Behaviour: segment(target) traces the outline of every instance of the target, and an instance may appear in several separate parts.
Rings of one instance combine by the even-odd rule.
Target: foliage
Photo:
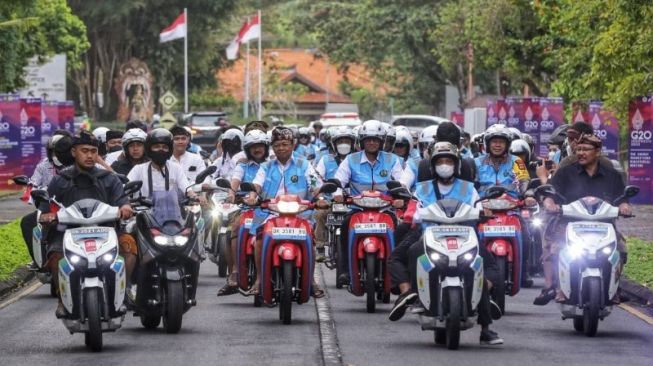
[[[0,226],[0,280],[7,280],[16,269],[29,263],[31,260],[21,233],[19,220],[15,220],[8,224]]]
[[[272,109],[278,111],[282,115],[287,115],[290,119],[298,120],[298,111],[296,103],[297,99],[305,94],[310,90],[305,85],[295,82],[290,81],[284,82],[278,70],[271,66],[264,77],[264,93],[268,102],[264,108],[268,110]]]
[[[68,70],[78,69],[81,65],[83,54],[89,46],[86,35],[86,28],[83,22],[72,13],[65,0],[27,0],[16,2],[0,2],[0,49],[2,49],[2,62],[0,66],[0,91],[13,91],[25,86],[24,75],[24,69],[30,58],[37,56],[41,62],[46,61],[48,56],[60,53],[66,54]]]
[[[220,94],[216,92],[214,88],[205,88],[189,95],[189,103],[191,109],[196,110],[210,108],[222,110],[230,110],[237,107],[237,102],[233,96]]]
[[[638,283],[650,288],[653,288],[653,242],[647,241],[632,237],[627,239],[628,245],[628,261],[625,267],[625,273],[626,277]]]

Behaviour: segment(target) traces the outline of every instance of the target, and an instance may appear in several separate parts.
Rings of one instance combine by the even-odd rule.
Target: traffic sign
[[[177,119],[170,112],[166,112],[160,119],[160,123],[163,128],[168,129],[170,128],[177,123]]]
[[[169,91],[168,91],[162,95],[159,100],[159,102],[162,106],[165,111],[170,110],[177,102],[178,101],[174,94]]]

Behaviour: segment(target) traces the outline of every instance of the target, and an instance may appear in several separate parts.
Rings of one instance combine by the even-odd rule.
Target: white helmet
[[[122,138],[122,146],[126,153],[129,144],[133,142],[139,142],[144,143],[147,137],[147,133],[139,128],[132,128],[125,132]]]
[[[519,155],[524,154],[526,155],[526,159],[525,163],[529,164],[531,156],[531,152],[530,147],[528,143],[528,142],[522,139],[517,139],[513,141],[512,142],[510,146],[510,153],[513,155]]]
[[[330,131],[330,144],[333,152],[337,152],[336,140],[343,138],[349,138],[352,140],[352,144],[351,148],[353,151],[354,144],[356,141],[356,136],[350,128],[346,126],[337,126],[334,130]]]
[[[110,129],[106,127],[99,127],[95,129],[94,129],[92,133],[96,138],[98,140],[103,143],[106,143],[106,134]]]
[[[228,140],[237,140],[238,144],[239,144],[241,149],[242,149],[244,138],[243,132],[239,129],[235,128],[230,128],[221,135],[220,138],[221,141]]]
[[[306,136],[310,137],[311,133],[311,131],[309,127],[302,127],[298,129],[298,137],[304,135],[302,136]]]
[[[492,139],[497,137],[502,138],[506,140],[509,145],[512,140],[513,133],[504,125],[502,124],[495,124],[489,127],[488,127],[484,135],[484,144],[489,152],[489,143]]]
[[[383,143],[385,139],[386,132],[381,122],[376,120],[368,120],[363,123],[360,128],[358,132],[360,147],[363,148],[362,144],[365,139],[370,138],[377,138]]]
[[[409,130],[407,128],[405,129],[397,129],[396,135],[395,144],[399,143],[403,143],[408,144],[411,148],[413,139],[411,134]]]
[[[420,134],[418,140],[419,150],[422,157],[425,157],[428,148],[430,144],[434,143],[436,139],[435,137],[438,129],[438,125],[432,125],[423,129]]]
[[[522,134],[520,130],[514,127],[508,127],[508,130],[511,132],[512,136],[512,141],[513,141],[517,139],[521,138],[521,134]]]
[[[256,129],[250,131],[245,135],[244,140],[244,150],[251,146],[257,144],[263,144],[269,147],[270,140],[265,132],[260,130]]]

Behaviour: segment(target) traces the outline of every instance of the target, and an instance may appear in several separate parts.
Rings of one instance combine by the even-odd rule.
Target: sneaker
[[[547,304],[552,300],[555,299],[556,293],[555,289],[553,288],[549,288],[547,289],[543,289],[540,295],[534,299],[533,303],[534,305],[543,306]]]
[[[490,299],[490,307],[491,317],[493,320],[497,320],[501,318],[503,314],[500,307],[499,306],[494,300]]]
[[[481,331],[480,336],[480,344],[483,345],[500,345],[504,343],[504,340],[501,338],[499,336],[496,332],[489,330],[485,331]]]
[[[326,258],[325,254],[325,250],[323,246],[322,248],[317,248],[316,252],[316,262],[320,263],[325,262]]]
[[[400,295],[397,299],[389,315],[389,319],[392,321],[396,321],[400,319],[404,316],[407,306],[415,302],[417,298],[417,293],[413,292],[407,292],[407,293]]]
[[[61,319],[67,316],[67,312],[62,302],[60,301],[59,300],[58,305],[55,311],[55,315],[57,319]]]
[[[410,310],[411,314],[421,314],[425,312],[425,309],[419,298],[410,306]]]
[[[348,274],[344,273],[340,275],[337,280],[338,284],[344,287],[344,286],[348,286],[350,283],[350,279]]]

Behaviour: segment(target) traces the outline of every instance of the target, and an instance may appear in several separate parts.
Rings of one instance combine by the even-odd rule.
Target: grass
[[[4,198],[4,197],[16,195],[22,192],[21,189],[16,189],[18,190],[0,190],[0,198]]]
[[[19,220],[17,219],[8,224],[0,226],[0,280],[6,280],[11,277],[12,273],[18,268],[27,264],[31,261],[30,257],[21,233]]]
[[[627,238],[628,260],[625,269],[625,274],[627,278],[649,288],[653,288],[653,242],[631,237]]]

